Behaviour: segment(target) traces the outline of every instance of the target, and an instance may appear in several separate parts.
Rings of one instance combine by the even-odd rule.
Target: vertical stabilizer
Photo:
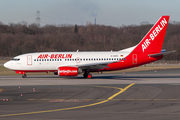
[[[164,39],[167,27],[168,26],[169,16],[162,16],[157,22],[146,35],[137,46],[133,51],[133,52],[148,53],[152,54],[155,53],[160,53],[161,51]]]

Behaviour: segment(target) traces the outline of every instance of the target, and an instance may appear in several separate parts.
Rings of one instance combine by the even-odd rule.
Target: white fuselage
[[[124,59],[130,52],[134,47],[132,47],[132,48],[121,51],[114,51],[96,52],[45,52],[33,53],[29,53],[21,55],[15,57],[11,60],[4,64],[5,67],[15,71],[20,70],[26,70],[33,71],[33,70],[37,71],[41,71],[45,70],[54,71],[58,70],[58,67],[65,66],[79,67],[79,66],[95,64],[119,61],[120,62],[122,62],[126,59]]]

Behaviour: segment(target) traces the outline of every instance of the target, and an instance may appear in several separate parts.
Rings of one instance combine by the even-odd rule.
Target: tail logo
[[[151,30],[151,32],[149,36],[149,40],[148,38],[143,42],[142,47],[143,53],[145,50],[145,48],[146,50],[151,43],[162,30],[165,26],[166,26],[167,22],[165,18],[161,20],[155,28],[154,26],[154,30]]]

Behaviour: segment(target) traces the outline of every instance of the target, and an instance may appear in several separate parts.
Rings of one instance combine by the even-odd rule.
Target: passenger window
[[[41,59],[38,60],[41,61]]]
[[[50,60],[51,62],[51,59]]]
[[[46,61],[46,59],[43,60]]]
[[[46,60],[49,61],[49,59]]]
[[[33,60],[36,61],[36,59]]]

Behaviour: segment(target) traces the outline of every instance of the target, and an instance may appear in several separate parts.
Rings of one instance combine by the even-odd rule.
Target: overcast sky
[[[170,15],[170,21],[180,21],[180,0],[0,0],[0,21],[6,24],[11,22],[16,23],[20,22],[24,20],[30,24],[36,22],[36,13],[38,10],[40,11],[41,25],[50,24],[57,24],[55,25],[64,24],[73,24],[84,25],[88,22],[94,23],[95,16],[96,18],[96,23],[101,24],[114,26],[129,25],[139,25],[142,21],[147,21],[153,25],[162,15]]]

